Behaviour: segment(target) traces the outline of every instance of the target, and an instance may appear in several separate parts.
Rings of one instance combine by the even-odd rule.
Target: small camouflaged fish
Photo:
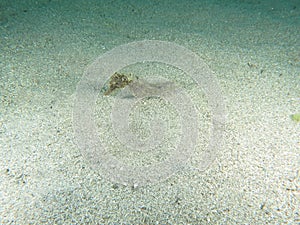
[[[135,76],[134,78],[132,74],[128,76],[123,74],[118,73],[114,73],[111,77],[110,79],[109,86],[108,90],[105,91],[104,95],[110,95],[113,91],[129,86],[129,89],[131,93],[134,97],[138,97],[140,98],[152,96],[163,96],[172,93],[175,89],[175,85],[171,82],[164,82],[166,81],[161,82],[151,83],[145,80],[139,78]]]

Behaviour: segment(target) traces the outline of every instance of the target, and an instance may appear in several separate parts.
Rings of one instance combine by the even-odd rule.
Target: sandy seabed
[[[8,1],[0,0],[0,66],[0,224],[300,224],[300,124],[291,119],[292,114],[300,113],[300,1],[221,1],[190,1],[185,4],[180,1],[86,1],[60,1],[56,0],[24,1]],[[122,44],[148,39],[174,42],[198,54],[214,73],[219,82],[226,106],[226,123],[222,148],[216,154],[216,159],[203,173],[194,168],[197,163],[197,155],[204,151],[207,141],[208,120],[204,115],[209,113],[203,94],[191,81],[181,76],[178,71],[166,72],[166,68],[156,65],[145,68],[137,66],[124,70],[145,78],[150,74],[167,74],[168,79],[175,79],[196,104],[202,126],[198,127],[200,133],[195,153],[185,168],[164,181],[143,187],[126,186],[112,182],[90,166],[74,140],[73,123],[73,109],[76,87],[88,65],[104,53]],[[103,129],[99,134],[110,146],[111,153],[130,163],[136,163],[131,160],[135,155],[114,141],[108,121],[111,104],[109,100],[118,96],[114,95],[97,102],[98,109],[97,124]],[[148,111],[160,115],[168,114],[175,132],[176,118],[163,103],[154,100],[140,109],[142,113],[136,118],[144,121]],[[176,141],[171,134],[160,152],[156,152],[160,158],[166,157],[167,151]],[[138,155],[137,161],[143,163],[155,163],[159,158],[149,152],[147,156]],[[141,136],[148,136],[146,131]]]

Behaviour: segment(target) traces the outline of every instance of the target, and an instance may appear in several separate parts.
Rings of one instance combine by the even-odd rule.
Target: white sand
[[[97,5],[92,1],[67,1],[63,4],[54,0],[11,3],[0,1],[0,49],[1,53],[0,64],[0,224],[221,224],[300,224],[300,157],[300,124],[291,120],[290,114],[300,113],[300,19],[300,4],[297,0],[283,3],[261,3],[254,1],[225,1],[221,4],[210,2],[185,4],[173,1],[145,3],[136,0],[126,4],[121,1]],[[121,44],[143,39],[152,39],[172,41],[196,52],[214,71],[220,83],[226,101],[227,117],[224,146],[213,164],[203,174],[193,169],[193,161],[187,168],[161,183],[135,189],[114,184],[89,167],[74,141],[72,125],[72,114],[75,89],[87,65],[103,53]],[[203,98],[191,87],[185,87],[193,100]]]

